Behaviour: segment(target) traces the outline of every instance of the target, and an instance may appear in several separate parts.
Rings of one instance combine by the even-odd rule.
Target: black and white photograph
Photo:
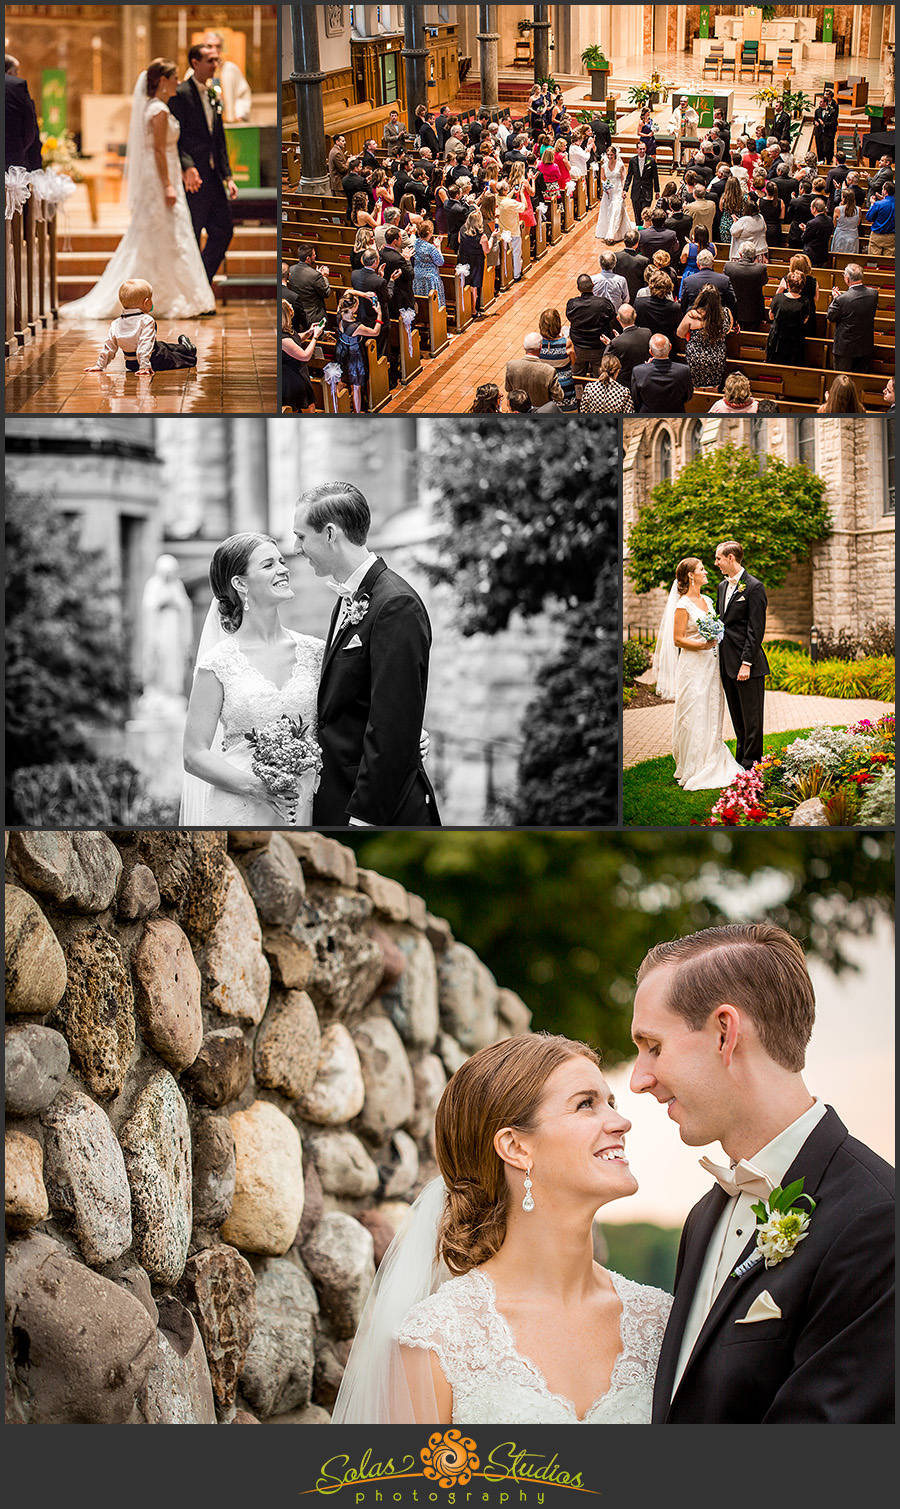
[[[7,809],[11,820],[33,826],[183,823],[189,826],[611,826],[618,820],[618,433],[613,419],[506,422],[486,415],[462,420],[323,420],[301,428],[262,418],[12,419],[7,424]]]

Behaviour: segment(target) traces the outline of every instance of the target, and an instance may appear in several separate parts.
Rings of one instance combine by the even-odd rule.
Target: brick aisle
[[[894,712],[894,704],[862,699],[857,700],[795,695],[779,692],[767,692],[765,699],[764,733],[768,734],[815,726],[819,723],[850,726],[866,717],[873,722],[885,714]],[[671,740],[673,703],[667,702],[656,708],[626,709],[623,716],[623,767],[628,767],[656,757],[671,754]],[[726,708],[724,730],[725,739],[734,738],[734,731]]]
[[[538,328],[538,319],[543,308],[556,307],[564,321],[565,303],[577,295],[576,280],[580,272],[597,273],[600,250],[620,250],[621,242],[611,248],[593,237],[599,207],[595,207],[537,263],[526,270],[521,283],[500,294],[484,320],[476,322],[450,341],[449,348],[433,360],[424,360],[421,374],[405,388],[397,388],[382,414],[417,413],[460,413],[469,410],[477,385],[495,381],[503,395],[506,362],[512,357],[521,355],[523,334]]]
[[[105,375],[82,370],[95,361],[110,321],[61,321],[51,331],[44,331],[7,361],[6,413],[159,414],[187,413],[200,414],[277,412],[277,353],[274,302],[221,303],[215,316],[181,321],[158,320],[158,338],[173,341],[185,332],[198,348],[197,368],[155,374],[151,380],[126,373],[119,353]]]

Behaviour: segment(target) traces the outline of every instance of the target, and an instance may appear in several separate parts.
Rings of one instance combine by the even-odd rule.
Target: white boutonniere
[[[746,589],[746,581],[742,579],[739,583],[737,589],[737,593],[743,593]]]
[[[364,595],[360,597],[351,597],[347,603],[347,621],[354,625],[358,625],[369,611],[370,601],[368,596]]]
[[[804,1181],[803,1177],[783,1189],[779,1186],[772,1190],[767,1204],[761,1201],[751,1207],[757,1219],[756,1251],[732,1272],[732,1277],[740,1277],[759,1262],[764,1260],[766,1268],[773,1267],[792,1255],[796,1247],[807,1235],[811,1216],[816,1204],[812,1197],[802,1193]],[[805,1210],[797,1203],[801,1199],[809,1203],[809,1211]]]
[[[221,85],[217,79],[211,78],[207,83],[207,93],[211,104],[215,112],[220,115],[222,114],[222,98]]]

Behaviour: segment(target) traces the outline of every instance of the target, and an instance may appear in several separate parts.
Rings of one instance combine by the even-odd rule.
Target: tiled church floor
[[[41,333],[6,362],[6,413],[244,414],[277,412],[277,362],[274,307],[270,302],[232,302],[220,305],[215,316],[190,320],[157,322],[160,340],[173,340],[185,332],[198,348],[197,368],[154,374],[153,379],[125,373],[120,355],[103,375],[83,370],[94,362],[107,330],[109,321],[61,321],[57,327]]]

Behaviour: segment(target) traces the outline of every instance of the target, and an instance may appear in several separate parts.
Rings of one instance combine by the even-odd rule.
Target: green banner
[[[67,70],[57,69],[42,70],[41,81],[41,129],[50,136],[58,136],[67,130]]]
[[[700,39],[705,39],[709,37],[710,9],[709,5],[700,5],[699,32]]]
[[[226,126],[225,131],[229,157],[235,183],[240,188],[253,188],[260,187],[260,143],[259,128],[254,126]]]
[[[709,128],[713,125],[714,113],[714,96],[710,94],[691,94],[687,96],[690,103],[698,113],[698,122],[699,128]]]
[[[834,7],[825,7],[823,11],[823,41],[826,43],[832,43],[834,39]]]

